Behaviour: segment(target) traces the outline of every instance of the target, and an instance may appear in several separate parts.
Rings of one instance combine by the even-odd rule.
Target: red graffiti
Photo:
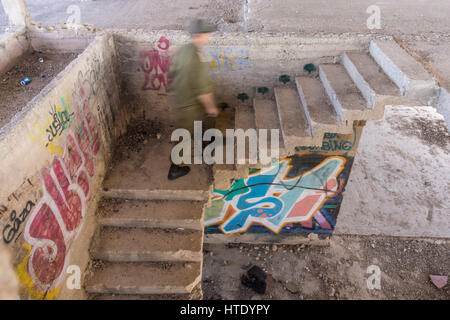
[[[29,270],[31,267],[34,272],[30,272],[30,274],[34,274],[38,281],[43,285],[50,285],[61,273],[63,269],[66,251],[65,243],[62,231],[51,208],[45,203],[44,203],[36,209],[38,210],[31,223],[30,228],[30,236],[41,241],[47,241],[51,243],[42,243],[41,245],[37,245],[35,251],[33,252],[29,262]]]
[[[78,105],[72,132],[66,134],[63,157],[55,156],[52,160],[50,166],[41,169],[41,177],[44,194],[39,203],[33,211],[25,228],[24,236],[26,241],[33,247],[28,262],[28,271],[34,283],[39,289],[44,291],[54,287],[62,276],[66,259],[67,250],[71,241],[77,234],[81,226],[86,208],[86,202],[90,197],[90,180],[94,175],[94,159],[100,149],[100,137],[94,116],[88,109],[86,99],[80,108]],[[80,90],[80,94],[84,97],[84,90]]]
[[[170,64],[170,59],[167,51],[170,45],[169,40],[162,36],[159,40],[157,45],[158,49],[145,50],[140,53],[140,66],[139,71],[143,71],[145,75],[145,80],[141,90],[154,90],[158,91],[162,88],[167,89],[171,82],[169,74]]]

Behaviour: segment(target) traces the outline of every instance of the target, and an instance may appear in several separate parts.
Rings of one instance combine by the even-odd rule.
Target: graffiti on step
[[[162,35],[158,41],[157,47],[147,50],[140,51],[139,61],[140,65],[137,71],[144,73],[144,83],[141,89],[144,90],[152,90],[164,94],[167,90],[171,80],[169,76],[170,63],[169,50],[170,44],[168,39]]]
[[[314,232],[321,234],[328,234],[333,231],[342,198],[342,194],[351,167],[352,159],[338,156],[322,156],[312,155],[300,156],[296,155],[285,159],[270,168],[252,171],[247,179],[240,179],[233,182],[229,190],[214,190],[211,199],[211,206],[205,209],[205,231],[209,233],[221,233],[228,235],[243,233],[259,234],[264,233],[280,233],[297,232],[303,234]]]
[[[225,72],[246,71],[251,67],[249,55],[249,50],[248,46],[242,47],[230,46],[232,47],[224,47],[217,46],[213,47],[206,47],[207,52],[209,52],[213,59],[210,62],[210,68],[218,72]]]
[[[320,153],[321,154],[343,152],[344,156],[348,154],[353,148],[355,144],[356,140],[356,129],[354,129],[353,137],[351,138],[347,135],[342,135],[335,133],[325,133],[323,137],[322,144],[321,146],[304,146],[296,147],[296,151],[307,151],[311,153],[316,154]]]

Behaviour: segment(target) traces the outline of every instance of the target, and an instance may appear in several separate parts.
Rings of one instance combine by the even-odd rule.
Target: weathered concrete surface
[[[352,1],[340,0],[334,1],[322,0],[284,1],[282,6],[276,2],[268,0],[249,0],[248,5],[248,11],[249,29],[257,31],[282,31],[312,33],[322,32],[335,33],[344,33],[349,32],[360,33],[409,34],[429,32],[439,32],[444,33],[450,31],[450,24],[447,14],[450,10],[450,3],[444,0],[438,1],[402,0],[378,2],[370,0],[358,0]],[[381,11],[381,29],[368,29],[367,22],[370,15],[367,10],[370,5],[377,5]]]
[[[110,157],[111,140],[123,130],[129,117],[118,109],[120,88],[115,77],[117,65],[117,58],[113,40],[110,34],[98,37],[86,51],[71,63],[55,78],[18,114],[1,130],[0,149],[3,154],[0,172],[1,187],[0,192],[1,221],[3,240],[14,254],[12,261],[20,282],[20,297],[27,299],[83,298],[84,294],[80,289],[71,290],[65,284],[67,266],[77,265],[82,273],[88,261],[88,245],[95,226],[94,214],[106,165]],[[51,262],[42,252],[48,250],[48,242],[42,242],[42,238],[53,242]],[[58,119],[59,123],[51,120]]]
[[[263,98],[274,99],[273,88],[279,84],[279,75],[288,74],[292,80],[297,76],[306,75],[303,66],[308,63],[318,64],[335,62],[335,57],[341,55],[345,51],[360,51],[366,49],[371,38],[367,36],[338,38],[333,36],[313,37],[305,37],[289,34],[257,34],[217,33],[210,44],[204,48],[203,60],[209,64],[209,71],[216,85],[217,103],[225,102],[231,107],[236,107],[241,103],[236,96],[241,93],[246,93],[250,98],[243,103],[250,106],[253,98],[262,94],[257,94],[257,88],[264,87],[269,89]],[[167,108],[168,98],[168,72],[171,58],[178,48],[188,41],[188,35],[184,32],[170,31],[132,31],[116,30],[115,35],[116,42],[121,58],[121,71],[124,86],[129,93],[140,98],[138,103],[140,107],[136,114],[159,120],[169,121],[173,118]]]
[[[6,72],[15,65],[20,58],[23,54],[30,50],[30,45],[27,36],[25,28],[17,32],[13,33],[6,33],[0,40],[0,76]]]
[[[7,0],[1,0],[1,3],[5,12],[8,17],[10,25],[15,26],[25,26],[29,22],[30,18],[26,5],[24,0],[13,0],[15,1]]]
[[[166,230],[158,228],[147,228],[139,227],[135,228],[117,227],[101,227],[92,241],[90,250],[93,258],[105,261],[113,261],[118,262],[122,261],[135,262],[158,261],[202,261],[202,231],[186,230],[176,230],[170,229]],[[179,206],[184,204],[180,201]]]
[[[133,190],[145,192],[148,191],[169,190],[176,191],[209,191],[210,181],[210,169],[208,165],[190,165],[191,171],[187,176],[171,181],[167,178],[169,170],[171,164],[170,159],[171,151],[174,144],[171,143],[169,134],[162,133],[160,139],[154,138],[148,138],[148,140],[139,152],[130,154],[130,158],[119,162],[111,168],[104,182],[104,187],[106,192],[110,192],[116,190]]]
[[[146,263],[106,263],[98,267],[94,268],[95,274],[89,278],[86,284],[86,291],[90,294],[108,293],[111,294],[136,294],[140,295],[157,294],[189,294],[201,280],[201,273],[197,272],[201,269],[201,264],[193,262],[189,263],[165,263],[163,268],[160,263],[154,263],[148,262]]]
[[[172,229],[183,228],[195,230],[202,230],[202,225],[201,221],[203,209],[203,203],[199,201],[182,201],[160,200],[149,201],[110,199],[103,199],[99,205],[97,213],[98,217],[97,221],[100,226],[108,226],[117,227],[121,226],[128,227],[140,227],[155,228]],[[181,205],[184,210],[179,210]]]
[[[417,61],[394,41],[390,40],[381,41],[382,40],[371,41],[369,49],[372,56],[382,69],[399,88],[402,94],[413,99],[416,99],[425,104],[429,102],[435,94],[436,84],[432,76],[427,72],[422,64]]]
[[[399,89],[385,73],[381,69],[371,56],[365,53],[344,53],[342,59],[342,63],[355,84],[361,92],[367,102],[367,107],[371,109],[381,108],[383,111],[385,105],[391,105],[399,99],[401,94]]]
[[[255,31],[316,33],[320,32],[331,33],[342,33],[346,32],[361,33],[409,34],[429,32],[447,32],[450,28],[447,14],[450,10],[450,4],[445,0],[426,1],[416,0],[405,0],[376,2],[369,0],[354,0],[350,3],[346,0],[304,0],[300,2],[295,0],[284,1],[282,5],[268,0],[236,0],[224,2],[217,0],[198,0],[186,1],[178,0],[167,3],[154,0],[136,0],[130,3],[125,0],[110,0],[108,1],[83,1],[76,3],[80,8],[81,22],[93,24],[98,27],[105,28],[119,27],[124,28],[166,29],[182,29],[192,17],[204,17],[218,23],[221,30],[228,31]],[[67,8],[74,3],[70,0],[51,1],[47,0],[25,1],[34,20],[52,25],[65,23],[72,14],[67,12]],[[377,5],[381,11],[381,29],[368,30],[366,21],[371,14],[367,13],[367,8],[372,5]],[[0,15],[0,25],[7,25],[8,21],[5,15]]]
[[[342,65],[332,64],[324,64],[319,66],[319,75],[329,98],[337,113],[339,120],[342,121],[348,125],[352,124],[354,120],[366,120],[371,118],[371,110],[366,107],[366,102],[360,91],[350,77]]]
[[[311,133],[306,115],[301,105],[300,97],[294,88],[280,87],[275,87],[275,92],[276,102],[281,131],[285,148],[290,150],[300,145],[308,145],[312,142],[314,138]],[[318,139],[321,140],[322,136]],[[305,143],[306,140],[309,143]]]
[[[322,84],[319,79],[308,77],[296,77],[296,83],[303,109],[306,115],[311,133],[314,136],[318,136],[323,137],[324,134],[330,132],[347,134],[352,132],[352,126],[341,125],[341,121],[338,120],[337,114],[328,97]]]
[[[436,101],[438,112],[442,114],[446,120],[448,126],[450,129],[450,102],[446,102],[446,96],[445,91],[450,92],[450,34],[445,35],[436,35],[432,37],[417,36],[413,37],[404,37],[401,41],[402,47],[406,49],[414,58],[424,65],[427,71],[434,75],[438,82],[440,87],[439,96]]]
[[[11,262],[11,255],[6,246],[2,243],[0,243],[0,300],[13,300],[19,298],[19,282],[16,275]]]
[[[448,191],[450,187],[450,137],[441,116],[430,107],[388,107],[386,111],[386,119],[368,123],[364,130],[344,197],[335,233],[342,234],[375,235],[413,237],[450,237],[449,200]]]

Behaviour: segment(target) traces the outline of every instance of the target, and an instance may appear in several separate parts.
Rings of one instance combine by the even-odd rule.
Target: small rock
[[[273,245],[272,247],[272,251],[276,252],[278,249],[277,245]]]
[[[157,139],[159,140],[161,138],[161,134],[159,133],[157,133]]]
[[[448,282],[448,276],[434,275],[429,275],[430,279],[435,286],[440,289],[446,286]]]
[[[301,291],[300,290],[299,288],[295,283],[291,282],[287,282],[285,285],[286,290],[293,294],[295,294]]]
[[[335,291],[334,287],[331,287],[329,291],[329,296],[331,297],[335,295]]]

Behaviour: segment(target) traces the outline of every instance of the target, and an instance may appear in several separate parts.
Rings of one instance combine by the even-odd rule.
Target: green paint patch
[[[243,102],[248,99],[249,99],[249,96],[245,93],[241,93],[237,95],[237,98]]]
[[[307,63],[304,67],[304,70],[308,72],[308,74],[310,74],[315,71],[316,71],[316,66],[314,64],[310,63],[308,65]]]
[[[236,181],[235,181],[231,187],[229,191],[229,194],[227,195],[225,200],[229,201],[233,199],[233,197],[237,196],[238,195],[243,194],[249,191],[249,188],[245,185],[244,180],[245,179],[240,179]]]
[[[220,200],[213,200],[210,207],[205,208],[204,215],[204,220],[206,221],[217,218],[219,217],[222,211],[225,204],[225,201],[222,199],[218,199]]]
[[[290,76],[286,74],[284,74],[279,77],[279,81],[283,83],[284,84],[285,84],[290,81]]]

